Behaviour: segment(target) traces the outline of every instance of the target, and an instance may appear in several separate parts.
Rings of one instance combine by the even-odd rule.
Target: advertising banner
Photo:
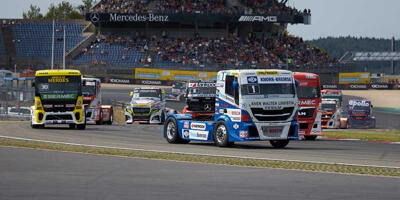
[[[391,85],[384,83],[374,83],[376,84],[371,84],[370,87],[372,89],[392,89],[393,87],[393,85]]]
[[[366,90],[368,89],[368,85],[366,84],[342,84],[341,86],[340,84],[340,89],[347,90]]]
[[[323,84],[322,87],[322,89],[337,89],[340,87],[336,84]]]
[[[370,73],[368,72],[359,72],[355,73],[339,73],[339,83],[342,84],[369,84],[370,82]]]

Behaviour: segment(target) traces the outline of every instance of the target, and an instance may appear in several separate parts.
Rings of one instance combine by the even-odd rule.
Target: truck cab
[[[322,100],[322,104],[321,108],[322,114],[322,128],[327,129],[338,129],[342,126],[340,126],[341,121],[340,120],[341,116],[341,112],[340,103],[338,99],[329,99],[325,98],[323,99]]]
[[[182,81],[177,81],[172,84],[171,92],[166,94],[166,100],[171,101],[182,101],[184,100],[184,96],[186,92],[187,87],[187,83]]]
[[[131,124],[136,121],[141,122],[152,124],[160,124],[164,123],[165,118],[166,114],[166,104],[165,93],[163,89],[157,88],[135,88],[133,92],[130,93],[131,99],[130,105],[125,108],[125,116],[127,124]]]
[[[101,96],[102,98],[101,85],[101,80],[97,78],[82,78],[82,87],[83,103],[85,108],[86,114],[86,119],[87,123],[93,123],[98,125],[107,124],[111,125],[113,122],[113,110],[111,105],[102,105]]]
[[[299,109],[298,113],[299,129],[299,136],[303,137],[307,140],[315,140],[317,137],[322,135],[321,118],[321,114],[320,109],[322,101],[320,87],[321,89],[320,79],[317,74],[301,72],[294,72],[294,77],[298,82],[297,93],[299,100]]]
[[[372,114],[372,106],[373,108],[371,101],[367,100],[353,99],[349,101],[348,108],[348,112],[347,127],[350,128],[367,128],[365,129],[375,128],[376,124],[376,119]]]
[[[284,70],[228,70],[217,72],[216,93],[215,111],[213,119],[209,121],[195,121],[190,114],[174,114],[168,115],[166,123],[164,125],[164,135],[169,143],[186,143],[190,141],[204,141],[215,142],[216,146],[225,147],[230,145],[235,142],[256,141],[270,141],[271,145],[276,148],[284,148],[289,142],[289,140],[298,140],[298,125],[296,114],[298,107],[298,100],[295,81],[292,72]]]

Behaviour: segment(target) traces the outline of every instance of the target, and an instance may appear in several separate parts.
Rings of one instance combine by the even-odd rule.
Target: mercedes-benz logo
[[[95,23],[99,22],[100,18],[98,13],[92,13],[90,16],[91,21],[94,23]]]
[[[206,104],[205,103],[204,108],[206,111],[210,111],[211,109],[211,108],[210,104]]]

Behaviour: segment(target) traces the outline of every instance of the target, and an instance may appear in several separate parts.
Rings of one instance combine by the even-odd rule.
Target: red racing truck
[[[83,78],[82,80],[83,82],[82,87],[83,103],[85,107],[86,115],[86,123],[94,123],[98,125],[106,124],[111,125],[113,122],[113,109],[111,105],[101,105],[101,83],[100,79],[96,78]]]
[[[299,127],[299,136],[307,140],[315,140],[319,136],[323,135],[321,124],[321,113],[320,111],[322,99],[321,96],[321,89],[320,78],[317,74],[302,72],[295,72],[294,77],[298,82],[298,87],[297,89],[299,101],[298,119]]]

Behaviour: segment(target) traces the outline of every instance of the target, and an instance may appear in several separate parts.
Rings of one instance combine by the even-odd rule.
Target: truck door
[[[233,87],[233,82],[238,82],[238,81],[237,77],[233,76],[227,75],[225,81],[225,95],[226,93],[227,97],[231,97],[232,101],[233,102],[237,105],[239,105],[239,91],[238,87],[236,88]]]

